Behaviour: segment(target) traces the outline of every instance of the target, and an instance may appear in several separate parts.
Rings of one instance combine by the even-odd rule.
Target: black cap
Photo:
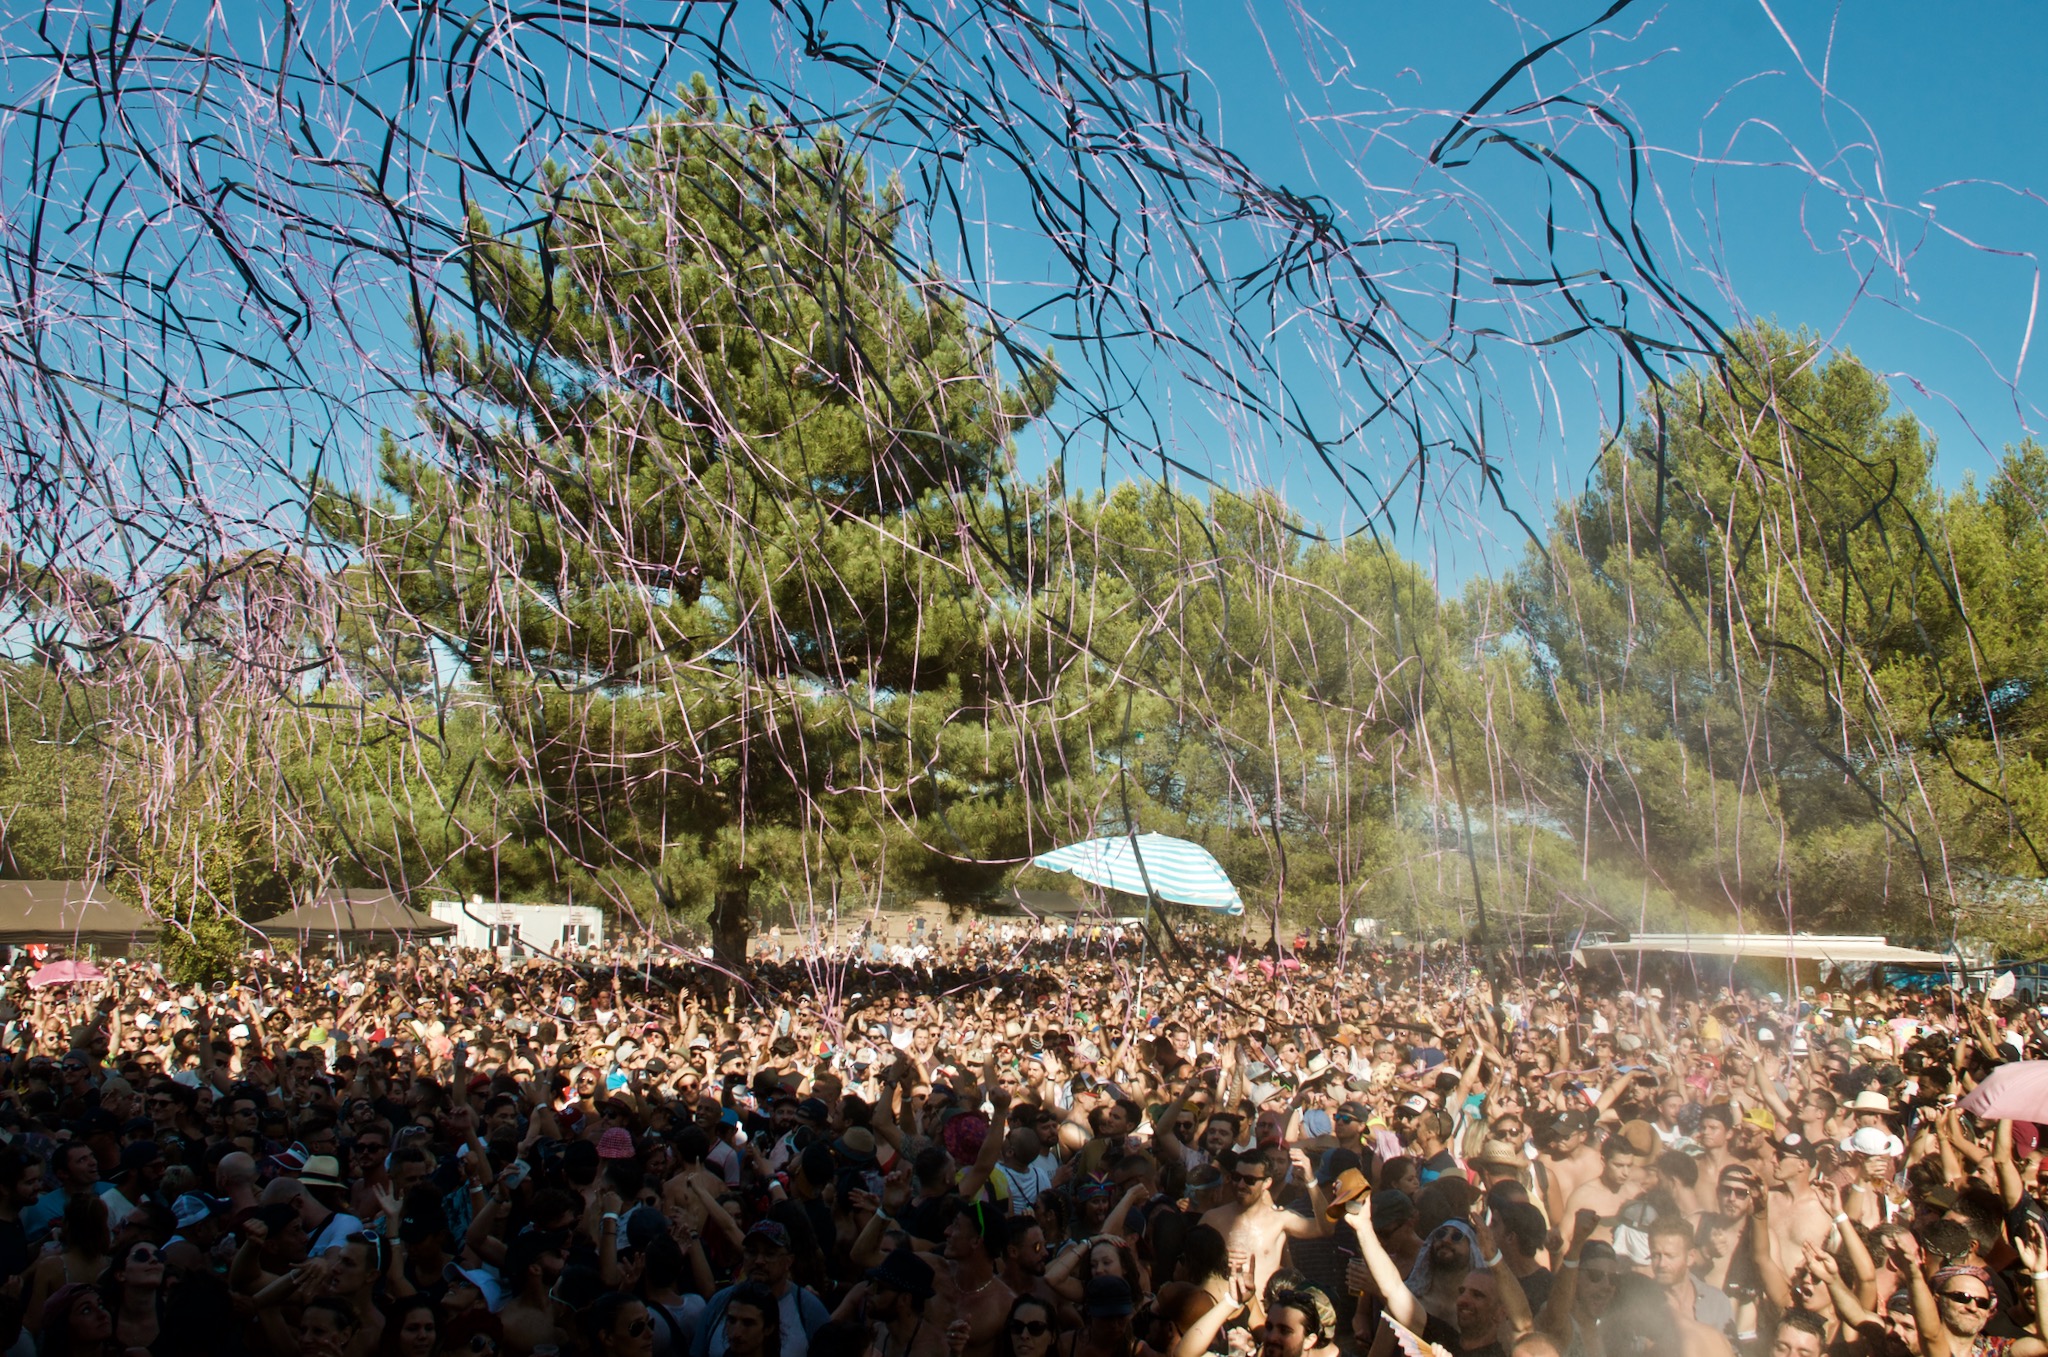
[[[921,1301],[930,1299],[935,1289],[933,1270],[929,1264],[917,1256],[913,1248],[906,1244],[890,1252],[879,1266],[868,1269],[865,1275],[869,1282],[889,1287]]]

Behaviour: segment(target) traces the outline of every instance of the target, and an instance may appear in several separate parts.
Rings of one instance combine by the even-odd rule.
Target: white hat
[[[1880,1127],[1863,1127],[1839,1144],[1844,1152],[1865,1156],[1881,1155],[1895,1157],[1903,1155],[1906,1149],[1898,1137]]]
[[[454,1284],[467,1284],[479,1290],[489,1311],[496,1312],[504,1303],[503,1289],[500,1280],[484,1269],[464,1269],[451,1261],[444,1266],[444,1280]]]
[[[1893,1111],[1890,1101],[1884,1093],[1876,1089],[1865,1089],[1856,1095],[1849,1105],[1849,1110],[1853,1112],[1875,1112],[1889,1114]]]

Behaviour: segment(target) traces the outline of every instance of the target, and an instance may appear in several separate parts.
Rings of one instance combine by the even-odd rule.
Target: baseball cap
[[[485,1269],[465,1269],[451,1261],[444,1266],[443,1278],[453,1287],[468,1286],[473,1287],[481,1293],[487,1310],[495,1312],[503,1302],[503,1288],[498,1279]]]

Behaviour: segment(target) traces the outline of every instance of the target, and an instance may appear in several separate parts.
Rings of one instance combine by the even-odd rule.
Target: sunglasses
[[[1587,1281],[1595,1281],[1611,1283],[1616,1279],[1617,1273],[1608,1269],[1586,1268],[1581,1270],[1581,1279]]]
[[[1234,1173],[1232,1177],[1236,1183],[1248,1186],[1258,1186],[1264,1184],[1266,1180],[1265,1175]]]
[[[1350,1114],[1342,1113],[1337,1113],[1334,1118],[1335,1121],[1341,1123],[1356,1123],[1358,1119]]]
[[[632,1321],[625,1330],[625,1336],[636,1339],[647,1335],[652,1330],[651,1320],[643,1316]]]
[[[1988,1311],[1995,1305],[1993,1296],[1942,1290],[1939,1294],[1941,1298],[1955,1304]]]
[[[1008,1326],[1008,1331],[1014,1335],[1035,1337],[1044,1335],[1049,1329],[1049,1324],[1045,1321],[1034,1321],[1012,1320]]]
[[[471,1336],[468,1343],[467,1350],[472,1353],[491,1353],[497,1351],[497,1343],[489,1334],[479,1333]]]
[[[153,1248],[141,1247],[132,1251],[127,1257],[128,1263],[147,1265],[158,1261],[158,1255]]]

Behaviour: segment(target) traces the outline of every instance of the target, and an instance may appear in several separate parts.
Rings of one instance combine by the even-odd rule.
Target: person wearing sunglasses
[[[1588,1209],[1575,1216],[1570,1242],[1557,1270],[1548,1299],[1536,1316],[1536,1328],[1550,1336],[1567,1354],[1596,1350],[1587,1344],[1595,1338],[1600,1321],[1615,1300],[1619,1276],[1626,1270],[1610,1244],[1592,1238],[1600,1223],[1596,1213]]]
[[[1309,1190],[1310,1210],[1306,1216],[1277,1207],[1271,1197],[1272,1164],[1266,1152],[1252,1151],[1238,1156],[1225,1167],[1233,1199],[1204,1213],[1201,1222],[1223,1233],[1233,1258],[1243,1257],[1249,1265],[1249,1286],[1261,1291],[1278,1267],[1288,1239],[1323,1238],[1332,1232],[1334,1223],[1325,1218],[1327,1200],[1323,1186],[1313,1178],[1306,1153],[1296,1149],[1293,1156]]]
[[[128,1348],[149,1348],[156,1342],[161,1330],[163,1296],[166,1270],[161,1253],[154,1244],[140,1239],[115,1255],[108,1269],[103,1290],[115,1315],[115,1337],[119,1345]]]
[[[1054,1315],[1048,1304],[1038,1296],[1019,1296],[1012,1304],[1005,1324],[996,1347],[995,1357],[1046,1357],[1054,1342]]]
[[[1908,1274],[1924,1357],[2043,1357],[2048,1354],[2048,1343],[2034,1332],[2011,1338],[1986,1332],[1999,1307],[1990,1272],[1974,1263],[1943,1267],[1924,1280],[1918,1268]],[[2048,1237],[2037,1222],[2029,1220],[2024,1231],[2014,1236],[2012,1243],[2030,1277],[2037,1313],[2048,1313]]]

